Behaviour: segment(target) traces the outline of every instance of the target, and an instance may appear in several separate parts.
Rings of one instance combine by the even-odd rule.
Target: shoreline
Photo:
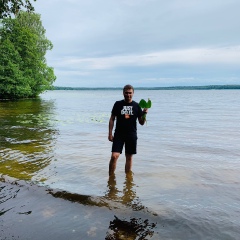
[[[163,87],[136,87],[133,89],[138,90],[238,90],[240,89],[240,85],[207,85],[205,86],[181,86]],[[54,86],[51,90],[122,90],[122,88],[120,87],[115,87],[117,88],[111,87],[70,87]]]

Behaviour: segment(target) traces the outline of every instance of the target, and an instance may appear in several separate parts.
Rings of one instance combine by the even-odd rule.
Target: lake
[[[114,178],[108,178],[108,166],[111,153],[111,144],[108,140],[108,122],[114,102],[123,98],[121,90],[91,90],[69,91],[58,90],[45,92],[37,99],[30,99],[15,101],[0,101],[0,239],[66,240],[87,239],[168,239],[194,239],[212,239],[221,240],[240,239],[240,113],[239,109],[240,97],[240,90],[135,90],[134,100],[139,102],[141,98],[151,98],[152,106],[147,116],[147,124],[143,126],[138,125],[138,148],[133,160],[133,172],[127,176],[124,171],[125,159],[124,153],[120,156]]]

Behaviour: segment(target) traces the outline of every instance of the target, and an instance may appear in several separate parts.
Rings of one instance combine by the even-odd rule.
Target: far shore
[[[204,86],[180,86],[162,87],[135,87],[136,90],[229,90],[227,89],[232,90],[240,89],[240,85],[208,85]],[[54,86],[52,90],[122,90],[122,88],[118,87],[115,88],[111,87],[70,87]]]

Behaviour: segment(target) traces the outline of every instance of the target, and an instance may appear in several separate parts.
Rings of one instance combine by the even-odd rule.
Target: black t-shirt
[[[116,126],[115,130],[115,134],[124,135],[136,135],[137,133],[137,126],[136,122],[139,116],[140,118],[143,114],[142,110],[137,102],[133,101],[130,103],[128,103],[123,100],[120,101],[116,101],[113,107],[112,111],[112,115],[116,116],[117,118]]]

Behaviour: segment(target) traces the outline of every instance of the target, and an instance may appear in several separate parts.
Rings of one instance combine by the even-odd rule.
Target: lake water
[[[80,91],[48,91],[35,100],[5,101],[0,102],[0,239],[40,240],[45,239],[57,240],[102,239],[181,239],[205,239],[227,240],[240,238],[240,107],[240,90],[135,90],[134,100],[138,102],[142,98],[151,98],[152,106],[147,117],[147,125],[142,126],[138,125],[138,152],[133,161],[133,173],[126,176],[124,172],[125,156],[121,155],[118,161],[115,177],[108,179],[108,165],[111,152],[111,144],[108,140],[108,122],[114,101],[123,99],[121,90],[84,90]]]

